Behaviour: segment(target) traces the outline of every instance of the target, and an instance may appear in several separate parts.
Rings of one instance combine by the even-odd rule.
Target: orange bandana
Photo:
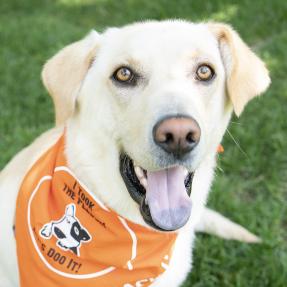
[[[75,176],[67,166],[64,154],[64,136],[62,136],[57,143],[44,154],[33,166],[24,179],[17,199],[16,218],[16,239],[18,260],[21,287],[41,286],[58,287],[77,287],[81,286],[90,287],[145,287],[150,285],[168,266],[177,233],[161,233],[126,220],[100,202]]]

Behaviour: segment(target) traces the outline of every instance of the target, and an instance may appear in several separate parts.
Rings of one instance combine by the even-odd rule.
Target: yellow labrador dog
[[[216,161],[217,148],[221,141],[233,111],[239,116],[248,102],[266,90],[270,83],[268,72],[264,64],[246,45],[230,26],[219,23],[194,23],[177,21],[170,21],[137,23],[120,28],[112,28],[99,35],[95,30],[83,39],[64,48],[45,64],[42,74],[43,82],[54,100],[57,126],[43,134],[13,158],[0,174],[1,199],[0,204],[0,287],[29,286],[24,279],[26,270],[30,277],[39,277],[36,282],[47,282],[41,286],[59,286],[52,280],[68,280],[67,286],[131,287],[136,286],[177,287],[183,282],[191,268],[191,251],[196,230],[207,231],[228,239],[236,239],[248,242],[255,242],[259,239],[244,229],[213,211],[204,208],[212,180]],[[31,210],[17,204],[16,199],[28,190],[21,188],[25,176],[44,153],[58,142],[61,136],[64,141],[64,153],[67,162],[66,169],[89,191],[90,197],[99,203],[98,207],[111,211],[123,224],[132,243],[132,260],[136,261],[141,251],[140,240],[133,228],[151,234],[148,238],[163,238],[163,240],[149,240],[149,248],[155,252],[142,254],[137,267],[153,271],[147,276],[143,273],[133,277],[137,265],[131,261],[126,265],[110,267],[101,273],[84,273],[80,269],[81,256],[97,256],[83,251],[90,245],[96,244],[100,234],[94,235],[86,220],[79,218],[81,210],[76,201],[59,209],[59,213],[50,219],[39,223],[39,231],[33,230],[27,238],[21,236],[17,221],[26,223],[26,214],[31,217]],[[157,244],[164,243],[165,238],[171,238],[170,255],[160,259],[163,270],[154,267],[149,259],[158,252]],[[58,243],[54,250],[50,248],[48,254],[56,263],[46,262],[40,252],[38,259],[33,246],[41,243],[44,250],[49,241]],[[21,255],[21,245],[34,259],[27,262],[19,277],[16,248]],[[57,269],[61,264],[71,269],[65,273]],[[115,238],[108,243],[112,249],[119,244]],[[93,207],[95,203],[85,197],[83,201]],[[45,209],[46,202],[38,203],[38,209]],[[39,262],[41,266],[33,267],[32,260]],[[37,268],[46,268],[44,277]],[[71,201],[75,199],[66,185],[66,193],[70,192]],[[53,204],[49,204],[49,213],[53,214]],[[107,248],[106,257],[112,257]]]

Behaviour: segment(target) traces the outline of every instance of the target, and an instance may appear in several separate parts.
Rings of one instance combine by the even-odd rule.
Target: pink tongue
[[[175,230],[183,226],[189,219],[191,211],[191,200],[187,194],[184,182],[185,176],[183,167],[176,167],[154,172],[147,172],[147,191],[146,198],[150,211],[152,219],[157,226],[165,230]]]

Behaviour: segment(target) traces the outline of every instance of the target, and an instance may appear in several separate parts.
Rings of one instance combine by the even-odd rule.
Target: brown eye
[[[208,81],[212,79],[214,75],[215,74],[213,69],[209,66],[204,64],[199,66],[196,72],[197,79],[203,81]]]
[[[116,81],[124,83],[128,83],[132,81],[134,77],[134,75],[132,71],[129,68],[125,67],[120,67],[122,68],[118,68],[113,75],[113,77]]]

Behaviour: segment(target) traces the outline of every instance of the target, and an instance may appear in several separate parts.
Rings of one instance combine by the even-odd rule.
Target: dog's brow
[[[121,64],[117,64],[116,67],[117,68],[121,66],[128,66],[132,68],[137,72],[139,72],[143,71],[143,66],[139,60],[132,57],[128,57],[124,59],[119,63]]]
[[[202,53],[201,52],[197,50],[193,50],[192,52],[188,53],[187,58],[191,59],[192,60],[196,59],[200,57]]]

